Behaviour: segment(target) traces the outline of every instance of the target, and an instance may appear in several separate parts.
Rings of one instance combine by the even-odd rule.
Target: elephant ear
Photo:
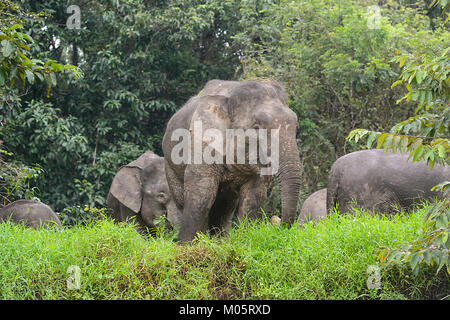
[[[140,169],[136,167],[123,166],[118,172],[114,178],[109,192],[121,203],[128,208],[137,214],[140,211],[142,200],[141,184],[140,175]]]
[[[142,190],[141,171],[152,162],[160,158],[160,157],[155,154],[151,151],[147,151],[134,161],[120,168],[118,172],[114,178],[109,192],[122,204],[134,212],[139,213],[142,202]]]
[[[230,116],[228,102],[229,98],[221,95],[206,95],[198,98],[198,105],[192,117],[190,125],[190,130],[193,140],[192,148],[195,152],[195,144],[202,145],[202,150],[214,150],[222,155],[225,150],[225,145],[226,129],[231,127]]]

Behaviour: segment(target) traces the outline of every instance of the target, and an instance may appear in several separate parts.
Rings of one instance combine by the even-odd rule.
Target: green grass
[[[423,219],[423,210],[416,210],[410,214],[387,218],[373,217],[360,212],[355,216],[333,214],[324,222],[307,224],[302,227],[282,228],[273,226],[266,220],[256,223],[246,223],[233,227],[229,236],[220,238],[199,237],[195,245],[177,245],[170,234],[166,233],[156,238],[146,239],[141,237],[128,225],[114,223],[107,219],[76,227],[36,231],[7,223],[0,225],[0,299],[436,299],[448,295],[450,291],[448,277],[443,270],[436,276],[435,271],[423,269],[416,277],[406,268],[381,268],[381,289],[367,289],[368,266],[377,264],[376,252],[380,246],[398,247],[417,238]],[[72,275],[66,272],[71,264],[81,268],[81,289],[71,290],[67,289],[67,279]]]

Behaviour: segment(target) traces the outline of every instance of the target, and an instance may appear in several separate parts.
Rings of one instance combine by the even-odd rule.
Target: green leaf
[[[405,85],[408,91],[411,92],[412,90],[412,88],[410,84],[409,83],[405,83],[407,84]]]
[[[396,152],[399,148],[400,150],[401,144],[400,145],[401,140],[401,136],[397,135],[394,135],[392,141],[392,148],[393,152]]]
[[[424,78],[426,74],[426,71],[425,70],[421,70],[417,72],[416,75],[416,80],[418,84],[420,84]]]
[[[26,77],[29,83],[32,84],[33,84],[35,79],[34,75],[30,70],[26,69],[25,71],[26,75]]]
[[[439,259],[439,264],[438,268],[436,272],[436,274],[438,274],[440,270],[444,265],[444,264],[448,263],[448,254],[447,252],[443,252],[441,257]]]
[[[396,81],[391,85],[391,89],[400,84],[404,81],[402,80],[398,80]]]
[[[420,91],[419,94],[419,105],[423,106],[421,105],[423,105],[425,101],[426,93],[425,91]]]
[[[429,265],[431,265],[431,253],[427,250],[426,249],[423,253],[423,255],[425,262]]]
[[[44,76],[40,73],[39,72],[35,74],[39,79],[39,80],[43,81],[44,80]]]
[[[391,146],[393,138],[393,135],[391,134],[389,134],[386,138],[384,142],[384,146],[383,148],[385,152],[387,152]]]
[[[14,46],[13,46],[12,42],[5,40],[4,39],[1,43],[2,47],[2,53],[3,57],[8,58],[14,50]]]
[[[424,258],[418,253],[413,253],[410,257],[410,265],[413,270],[414,270],[421,259],[422,258]]]
[[[421,158],[423,154],[424,150],[424,146],[421,144],[415,149],[413,158],[413,162],[419,161]]]
[[[376,132],[371,132],[368,138],[367,143],[367,148],[369,148],[370,149],[373,143],[373,142],[378,135],[380,133]]]
[[[377,149],[381,148],[381,147],[383,144],[386,138],[389,134],[387,133],[383,133],[378,137],[377,144]]]
[[[57,83],[56,76],[54,73],[50,73],[51,84],[54,86],[56,86]]]
[[[407,56],[402,56],[399,61],[399,66],[402,67],[403,67],[404,64],[406,60]]]
[[[407,151],[407,147],[409,143],[409,139],[408,136],[402,136],[400,144],[400,149],[402,153],[406,152]]]
[[[444,158],[445,158],[446,154],[446,152],[445,148],[442,144],[438,146],[438,153],[439,157]]]
[[[431,102],[433,98],[433,94],[432,91],[426,91],[426,103],[428,106]]]
[[[449,233],[448,232],[444,232],[441,237],[441,241],[445,244],[447,242],[449,235]],[[446,217],[445,218],[446,220]],[[448,222],[447,223],[448,225]]]

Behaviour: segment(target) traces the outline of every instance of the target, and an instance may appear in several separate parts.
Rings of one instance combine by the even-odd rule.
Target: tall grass
[[[228,236],[220,238],[210,238],[201,234],[194,245],[177,245],[173,240],[173,234],[166,232],[155,238],[143,239],[127,224],[116,224],[108,219],[59,230],[52,229],[37,231],[8,223],[0,224],[0,299],[405,299],[409,298],[418,299],[439,298],[449,294],[448,276],[442,272],[436,277],[432,271],[423,270],[416,278],[408,269],[397,268],[389,269],[381,268],[381,281],[379,289],[368,289],[366,282],[369,276],[366,269],[371,265],[377,265],[376,252],[380,246],[397,247],[416,238],[422,224],[423,210],[417,210],[408,214],[387,218],[371,216],[359,211],[353,216],[333,214],[323,222],[306,224],[301,227],[282,228],[271,225],[267,218],[259,222],[246,222],[233,228]],[[67,272],[71,265],[80,267],[80,288],[69,290],[67,280],[74,275]]]

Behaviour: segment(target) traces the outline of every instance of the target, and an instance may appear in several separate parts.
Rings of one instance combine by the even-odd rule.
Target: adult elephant
[[[107,205],[113,218],[118,222],[135,220],[138,233],[144,234],[148,228],[150,230],[155,227],[154,220],[167,212],[167,218],[173,227],[179,223],[179,212],[170,194],[165,174],[164,159],[151,151],[147,151],[134,161],[120,168],[113,180],[107,198]]]
[[[327,197],[327,211],[332,210],[337,204],[340,212],[349,212],[353,206],[384,213],[394,213],[399,209],[407,209],[425,200],[442,199],[442,192],[434,192],[429,189],[442,182],[450,180],[450,166],[435,165],[431,172],[426,162],[416,162],[408,161],[408,155],[383,151],[379,149],[373,149],[354,152],[346,155],[338,159],[331,168],[328,180]]]
[[[308,221],[319,221],[319,220],[327,217],[327,189],[325,188],[317,191],[310,195],[304,202],[301,209],[299,215],[298,220],[299,226]]]
[[[61,227],[61,223],[55,212],[46,204],[33,200],[18,200],[0,209],[0,221],[4,222],[8,220],[18,224],[24,223],[25,226],[34,228],[34,229],[38,230],[42,227],[48,227],[52,226]]]
[[[291,223],[295,222],[301,170],[296,140],[297,115],[286,106],[286,93],[276,81],[229,81],[213,80],[208,82],[204,88],[198,95],[192,98],[169,120],[163,140],[163,148],[167,178],[170,190],[178,206],[183,209],[178,237],[178,241],[191,241],[197,233],[209,230],[212,235],[230,230],[232,214],[237,206],[239,218],[246,214],[255,215],[265,199],[271,176],[276,176],[280,182],[282,209],[282,222]],[[239,137],[242,133],[248,136],[239,142]],[[239,154],[244,154],[245,161],[239,161]],[[255,152],[255,144],[258,144],[259,152]],[[270,133],[270,144],[265,141]],[[266,152],[260,152],[266,147]]]

